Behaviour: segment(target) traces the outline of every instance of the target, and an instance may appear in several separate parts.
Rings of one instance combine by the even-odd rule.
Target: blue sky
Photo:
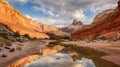
[[[26,17],[31,18],[34,20],[36,20],[40,22],[41,23],[42,23],[54,26],[60,27],[64,27],[72,23],[73,19],[76,19],[81,21],[85,24],[90,24],[96,15],[101,12],[107,9],[112,9],[116,7],[117,5],[117,1],[119,0],[8,0],[8,1],[14,8],[18,9],[21,13],[25,15]]]

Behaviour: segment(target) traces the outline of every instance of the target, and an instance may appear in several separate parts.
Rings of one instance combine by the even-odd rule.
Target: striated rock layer
[[[103,36],[110,37],[115,37],[119,38],[120,36],[120,6],[119,8],[120,3],[118,3],[118,7],[116,9],[112,10],[112,9],[104,11],[103,12],[98,14],[95,18],[92,24],[84,26],[83,27],[78,29],[78,30],[71,34],[71,38],[89,38],[93,37],[97,34],[99,34]]]
[[[48,38],[50,37],[46,34],[44,33],[47,32],[54,32],[52,33],[56,32],[60,32],[60,30],[55,27],[50,26],[36,22],[28,18],[23,15],[17,10],[12,7],[6,0],[0,0],[0,23],[6,25],[13,31],[15,31],[13,32],[19,31],[21,35],[25,34],[29,34],[31,37],[42,38]]]

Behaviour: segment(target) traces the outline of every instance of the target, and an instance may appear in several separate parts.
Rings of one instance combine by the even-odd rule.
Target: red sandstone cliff
[[[93,23],[89,25],[83,26],[83,27],[78,29],[78,30],[71,34],[71,38],[88,38],[96,36],[94,35],[98,33],[99,34],[108,37],[106,36],[113,37],[120,37],[120,3],[118,3],[118,7],[116,9],[112,10],[113,9],[104,11],[103,12],[98,14],[93,21]]]
[[[55,32],[59,32],[57,33],[61,32],[58,28],[50,26],[43,24],[41,24],[30,19],[21,14],[18,10],[14,9],[6,0],[0,0],[0,23],[6,25],[12,30],[15,31],[13,32],[19,31],[21,35],[25,34],[29,34],[31,37],[42,38],[48,38],[50,37],[46,34],[44,33],[46,32],[50,32],[54,33]]]

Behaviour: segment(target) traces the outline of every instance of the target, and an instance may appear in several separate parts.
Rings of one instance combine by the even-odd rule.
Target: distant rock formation
[[[58,28],[43,24],[39,23],[34,21],[29,18],[28,18],[23,15],[17,10],[12,7],[6,0],[0,0],[0,23],[1,23],[8,26],[13,32],[19,31],[21,35],[27,34],[31,36],[29,37],[44,38],[48,38],[50,37],[46,34],[44,33],[46,32],[59,32],[57,33],[61,32]],[[58,33],[54,34],[56,35]],[[62,33],[61,35],[63,35]]]
[[[83,24],[81,21],[76,21],[78,20],[74,19],[72,24],[71,24],[67,27],[61,28],[62,31],[69,33],[69,34],[73,32],[78,28],[84,25]]]
[[[70,25],[76,26],[80,26],[84,24],[80,21],[76,21],[78,20],[74,19],[72,24]]]
[[[118,3],[118,7],[115,9],[111,9],[104,11],[103,12],[98,14],[93,21],[93,23],[89,25],[84,26],[81,28],[80,28],[73,33],[71,34],[71,38],[89,38],[93,37],[97,34],[102,35],[100,36],[113,37],[119,38],[120,36],[120,9],[119,11],[120,7],[119,8],[120,4],[120,0]]]

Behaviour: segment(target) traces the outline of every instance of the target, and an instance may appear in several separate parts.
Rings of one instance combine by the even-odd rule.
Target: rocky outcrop
[[[23,15],[17,10],[12,7],[6,0],[0,0],[0,23],[1,23],[8,26],[13,32],[19,31],[21,35],[28,34],[31,36],[29,37],[44,38],[48,38],[50,37],[46,34],[44,33],[47,32],[55,32],[60,30],[55,27],[50,26],[36,22],[28,18]]]
[[[92,24],[84,26],[73,33],[71,34],[71,38],[84,38],[93,37],[97,34],[98,34],[108,37],[113,37],[111,35],[116,34],[118,34],[114,36],[118,36],[120,33],[120,10],[118,9],[120,9],[119,5],[120,5],[120,3],[119,3],[118,7],[115,9],[114,10],[112,9],[104,11],[103,12],[98,14],[95,18]],[[110,35],[106,35],[108,34],[110,33],[112,34]]]
[[[9,40],[22,42],[27,40],[28,39],[23,36],[20,36],[16,37],[14,32],[6,25],[2,24],[0,24],[0,37],[4,38]]]
[[[62,31],[69,33],[69,34],[73,32],[77,29],[83,26],[83,23],[80,21],[76,21],[78,20],[74,19],[72,24],[71,24],[67,27],[61,28]]]
[[[78,20],[74,19],[72,24],[70,25],[76,26],[80,26],[84,24],[80,21],[76,21]]]
[[[7,25],[1,24],[0,25],[0,34],[8,34],[10,37],[10,35],[14,35],[13,31],[6,26]]]
[[[109,16],[113,16],[114,12],[114,9],[109,9],[107,10],[106,10],[98,14],[94,19],[91,25],[95,26],[95,25],[103,23],[108,17]]]

